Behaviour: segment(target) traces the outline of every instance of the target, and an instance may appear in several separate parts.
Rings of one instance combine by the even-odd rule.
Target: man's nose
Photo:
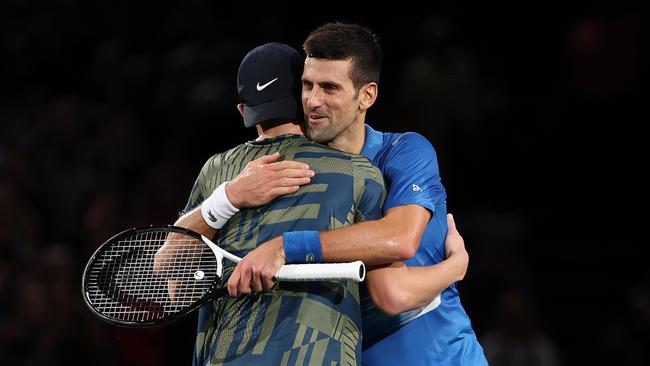
[[[308,94],[306,100],[307,98],[307,106],[311,109],[316,108],[322,105],[322,89],[314,86]]]

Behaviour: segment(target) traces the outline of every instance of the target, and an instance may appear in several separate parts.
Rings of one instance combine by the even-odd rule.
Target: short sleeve
[[[435,150],[428,140],[419,134],[410,132],[402,135],[392,143],[390,149],[384,157],[383,166],[384,179],[389,188],[384,206],[384,211],[397,206],[415,204],[428,209],[434,215],[436,205],[446,200],[446,194],[440,178],[439,169]]]
[[[190,211],[199,205],[212,193],[210,189],[208,193],[208,183],[211,179],[210,175],[214,175],[215,169],[218,169],[221,161],[219,153],[206,161],[194,183],[187,202],[181,214],[184,214]]]

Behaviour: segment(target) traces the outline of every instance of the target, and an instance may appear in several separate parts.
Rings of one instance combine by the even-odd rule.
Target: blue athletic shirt
[[[366,291],[363,291],[362,306],[363,352],[362,365],[487,365],[486,358],[473,330],[468,316],[462,306],[456,286],[452,285],[442,292],[440,305],[435,309],[415,319],[415,311],[403,313],[391,318],[374,306]],[[365,156],[381,169],[388,192],[384,206],[384,212],[393,207],[411,204],[419,205],[431,211],[432,216],[422,237],[416,254],[404,263],[410,266],[432,265],[445,260],[445,238],[447,230],[446,213],[446,193],[441,181],[435,150],[426,138],[416,133],[379,133],[366,124],[366,139],[361,155]]]

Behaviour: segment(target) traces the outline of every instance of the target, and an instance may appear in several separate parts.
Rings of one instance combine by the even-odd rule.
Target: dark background
[[[643,94],[647,75],[647,16],[634,9],[619,7],[444,10],[430,11],[414,7],[372,16],[347,4],[337,13],[333,4],[315,4],[299,16],[289,16],[289,9],[241,3],[239,8],[205,0],[119,3],[71,0],[52,3],[13,0],[0,4],[0,363],[8,365],[61,365],[74,361],[97,365],[182,365],[191,363],[195,318],[152,329],[132,330],[108,326],[93,317],[83,303],[80,291],[81,271],[93,251],[114,233],[135,226],[174,222],[205,159],[256,135],[244,128],[236,111],[236,70],[247,50],[269,41],[280,41],[299,48],[310,30],[330,20],[358,21],[376,31],[382,43],[385,58],[378,100],[367,120],[376,129],[399,132],[412,130],[424,134],[436,148],[449,203],[471,255],[467,278],[459,284],[463,303],[492,365],[649,364],[650,274],[643,252],[648,240],[633,234],[646,224],[647,137],[640,132],[648,120]]]

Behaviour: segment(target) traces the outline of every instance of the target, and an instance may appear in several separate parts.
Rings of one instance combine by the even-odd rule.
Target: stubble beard
[[[331,124],[318,129],[314,129],[307,120],[305,126],[305,130],[307,138],[313,141],[323,144],[327,144],[333,140],[336,136],[336,132]]]

